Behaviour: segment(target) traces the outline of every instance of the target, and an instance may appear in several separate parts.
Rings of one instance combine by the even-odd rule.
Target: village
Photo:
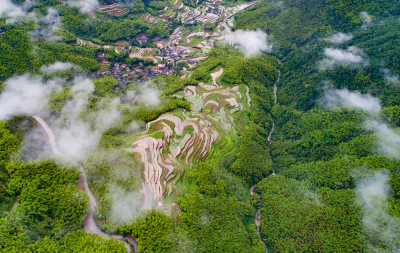
[[[96,45],[90,42],[81,41],[76,42],[80,45],[102,47],[106,49],[114,49],[116,53],[124,52],[128,54],[130,58],[139,60],[135,64],[131,65],[126,63],[110,63],[107,59],[106,53],[100,52],[96,57],[99,62],[100,68],[97,74],[98,77],[105,76],[111,76],[120,81],[122,86],[127,85],[131,80],[135,80],[135,85],[139,85],[159,75],[168,75],[174,73],[183,77],[190,75],[191,71],[203,60],[205,59],[208,53],[214,46],[215,40],[222,40],[225,33],[230,32],[227,20],[238,12],[251,6],[258,1],[247,2],[234,6],[226,7],[221,5],[221,1],[205,1],[195,9],[184,5],[180,0],[171,0],[170,5],[157,12],[157,16],[147,13],[142,16],[141,20],[149,24],[155,24],[161,22],[165,25],[169,25],[173,20],[177,20],[182,23],[170,34],[169,38],[163,39],[157,36],[151,40],[145,33],[139,34],[133,39],[139,46],[133,46],[127,41],[118,41],[113,45]],[[98,10],[118,17],[127,14],[128,9],[119,6],[116,2],[115,4],[99,7]],[[144,47],[150,43],[155,47]]]
[[[101,69],[97,73],[98,76],[111,76],[120,81],[122,85],[126,85],[130,80],[135,79],[135,84],[138,85],[159,75],[167,75],[172,74],[180,63],[188,67],[182,68],[186,71],[195,68],[199,60],[203,59],[205,58],[193,58],[194,56],[193,52],[189,48],[181,46],[167,46],[169,47],[162,48],[158,50],[142,48],[136,48],[128,47],[129,57],[132,59],[138,59],[138,62],[130,66],[126,63],[114,63],[112,66],[106,59],[106,53],[100,52],[95,56],[100,62]],[[105,69],[101,67],[105,65]]]

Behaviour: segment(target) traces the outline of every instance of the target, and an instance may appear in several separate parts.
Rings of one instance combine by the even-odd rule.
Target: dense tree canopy
[[[400,55],[400,0],[286,0],[278,1],[262,0],[255,5],[235,15],[234,30],[259,29],[266,32],[275,50],[269,55],[264,53],[248,58],[233,47],[216,43],[213,50],[193,48],[193,57],[205,52],[209,55],[184,78],[178,75],[185,68],[190,71],[187,62],[180,62],[174,74],[156,77],[148,85],[159,91],[159,106],[136,105],[136,101],[118,104],[123,118],[101,136],[100,148],[82,163],[87,172],[88,182],[98,202],[94,217],[102,231],[121,234],[136,238],[141,252],[265,252],[264,243],[271,252],[395,252],[399,250],[400,192],[399,128],[400,124]],[[0,121],[0,252],[126,252],[124,245],[115,240],[84,233],[81,227],[89,207],[86,195],[78,186],[80,173],[76,166],[53,160],[27,161],[21,153],[21,143],[33,123],[26,117],[17,117],[6,122]],[[132,58],[128,52],[120,52],[108,44],[120,43],[137,46],[136,36],[145,35],[150,39],[167,37],[180,25],[176,19],[166,26],[160,22],[153,24],[143,21],[145,12],[155,16],[165,8],[166,1],[143,0],[119,2],[128,12],[120,17],[98,10],[91,14],[85,14],[59,0],[50,0],[31,4],[36,14],[47,14],[49,6],[58,10],[63,28],[56,31],[60,41],[50,41],[32,36],[38,25],[32,18],[13,23],[0,18],[0,27],[6,29],[0,35],[0,93],[10,77],[24,74],[39,75],[45,80],[55,77],[70,80],[76,75],[94,76],[103,64],[125,64],[130,68],[137,66],[156,66],[152,60]],[[164,200],[167,205],[173,206],[172,211],[154,210],[138,215],[137,219],[121,224],[112,219],[112,186],[127,192],[139,192],[141,168],[126,150],[137,137],[130,128],[133,122],[148,122],[167,112],[176,114],[191,111],[191,102],[178,95],[187,85],[212,84],[212,73],[222,70],[217,82],[224,88],[236,86],[243,96],[243,109],[235,113],[234,128],[225,131],[218,129],[219,137],[208,156],[194,161],[176,175],[173,193]],[[126,91],[140,93],[142,88],[108,76],[94,79],[94,91],[80,117],[102,106],[101,101],[124,98]],[[345,89],[378,98],[381,107],[377,113],[369,113],[340,106],[327,106],[323,96],[328,89]],[[327,59],[326,48],[358,54],[362,62],[357,65],[338,64],[324,70],[320,64]],[[51,93],[48,115],[57,117],[71,97],[71,87],[66,86]],[[72,62],[76,68],[68,73],[42,74],[41,67],[56,62]],[[351,38],[339,44],[329,38],[340,31]],[[366,186],[364,180],[372,175],[381,175],[381,181],[376,180]],[[183,5],[195,7],[205,1],[182,0]],[[370,119],[380,123],[379,131],[367,126]],[[393,146],[391,155],[382,148],[382,140]],[[360,185],[368,188],[369,194],[378,193],[380,198],[369,198]],[[191,28],[201,25],[195,22],[183,28],[184,33]],[[274,95],[274,82],[278,85],[277,104]],[[219,30],[215,24],[208,27],[208,32]],[[100,5],[111,4],[117,1],[101,0]],[[141,47],[155,47],[150,40]],[[260,216],[260,227],[253,221]],[[105,52],[105,57],[96,57],[99,52]],[[160,131],[153,136],[164,136]],[[20,4],[26,1],[12,1]]]

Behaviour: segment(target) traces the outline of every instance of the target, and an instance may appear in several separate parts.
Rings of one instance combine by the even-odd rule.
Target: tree
[[[172,219],[164,214],[158,212],[154,210],[147,214],[145,218],[141,220],[130,225],[124,226],[120,229],[121,233],[132,236],[137,239],[138,245],[138,252],[168,252],[173,248],[173,243],[168,236],[172,233],[172,227],[173,223]]]

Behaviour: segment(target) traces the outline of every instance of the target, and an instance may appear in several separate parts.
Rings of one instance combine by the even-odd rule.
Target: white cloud
[[[332,36],[328,38],[329,41],[333,43],[340,44],[349,41],[353,38],[353,35],[351,34],[347,34],[340,32],[333,34]]]
[[[130,103],[134,100],[137,95],[137,92],[132,90],[127,90],[123,96],[121,98],[122,103],[126,104]]]
[[[48,74],[53,74],[57,72],[61,72],[73,69],[78,67],[73,64],[68,62],[61,62],[57,61],[54,63],[49,65],[45,65],[41,67],[40,71],[43,73]]]
[[[23,19],[25,18],[27,14],[25,10],[22,6],[14,4],[11,0],[2,0],[0,4],[0,17],[4,16],[7,17],[7,21],[8,23],[12,23]]]
[[[32,5],[33,1],[25,1],[22,5],[18,5],[14,4],[11,0],[1,0],[3,1],[0,5],[0,17],[5,16],[7,19],[7,23],[12,23],[23,20],[28,17],[30,18],[32,22],[36,23],[37,27],[32,33],[32,37],[35,38],[40,37],[52,42],[59,41],[59,36],[57,36],[55,32],[62,27],[61,20],[57,10],[55,8],[51,7],[47,9],[47,13],[44,17],[34,9],[28,12],[29,9]]]
[[[385,81],[395,84],[400,84],[399,77],[399,75],[397,74],[393,74],[387,69],[383,69],[382,72],[383,72]]]
[[[122,187],[114,186],[110,186],[108,194],[110,197],[112,203],[111,214],[110,218],[112,222],[119,224],[125,224],[131,221],[139,216],[141,210],[146,210],[150,209],[154,207],[154,199],[145,199],[152,196],[150,187],[142,187],[142,191],[125,191]]]
[[[372,131],[375,133],[379,147],[378,151],[382,153],[391,158],[400,158],[400,134],[397,130],[392,129],[384,122],[376,120],[370,120],[370,119],[365,122],[365,128]]]
[[[109,171],[109,175],[113,183],[106,184],[107,189],[106,198],[109,202],[110,206],[110,222],[118,224],[124,224],[129,222],[136,218],[143,213],[144,210],[150,209],[154,206],[155,202],[152,198],[150,187],[142,183],[141,190],[137,189],[135,182],[136,172],[137,168],[134,161],[130,155],[122,149],[105,149],[98,151],[85,162],[85,168],[88,172],[88,174],[95,174],[104,167],[113,168]],[[126,184],[125,182],[130,182],[130,184]]]
[[[371,252],[383,252],[388,250],[391,252],[398,252],[400,249],[400,222],[399,218],[393,216],[388,213],[388,200],[390,189],[388,182],[389,177],[386,171],[377,171],[371,176],[358,181],[356,188],[358,198],[362,206],[362,222],[367,238],[371,238],[369,246]]]
[[[363,51],[355,47],[350,47],[346,50],[339,49],[333,48],[324,48],[324,54],[326,58],[318,62],[318,69],[322,71],[326,70],[330,70],[336,68],[337,66],[354,67],[364,66],[368,65],[368,59],[363,52]]]
[[[57,156],[61,155],[59,154],[56,146],[51,146],[52,144],[46,131],[45,133],[42,128],[34,127],[34,128],[27,130],[24,136],[24,140],[21,146],[21,152],[23,155],[25,160],[29,161],[30,160],[38,160],[45,159],[53,155],[53,151]],[[52,139],[55,140],[55,138]]]
[[[132,132],[136,132],[145,127],[145,123],[144,122],[132,121],[129,126],[129,131]]]
[[[368,94],[362,94],[357,91],[352,92],[346,89],[334,89],[326,88],[324,94],[322,98],[322,102],[329,108],[333,109],[339,107],[344,107],[363,111],[373,115],[375,115],[379,113],[381,109],[380,100]]]
[[[368,94],[360,94],[358,91],[352,92],[346,89],[334,89],[326,88],[324,94],[321,99],[322,103],[329,108],[333,109],[339,107],[344,107],[364,111],[370,115],[365,120],[364,125],[365,129],[373,132],[376,136],[378,147],[378,152],[390,158],[400,158],[400,132],[389,127],[387,123],[375,117],[381,112],[380,100]]]
[[[15,116],[32,115],[41,111],[44,110],[47,104],[47,99],[51,93],[53,91],[62,87],[63,82],[60,80],[50,80],[46,82],[38,77],[33,77],[29,75],[24,75],[9,79],[5,82],[6,86],[0,95],[0,119],[7,120]]]
[[[74,98],[72,104],[76,104],[76,110],[63,110],[60,118],[50,120],[52,121],[51,128],[53,129],[58,148],[63,155],[74,161],[83,161],[95,151],[96,151],[102,136],[107,130],[120,120],[120,114],[117,102],[104,102],[105,109],[103,109],[89,113],[84,119],[81,114],[86,108],[87,101],[79,101],[81,98]]]
[[[114,125],[120,118],[119,106],[121,102],[119,98],[115,98],[113,99],[104,99],[98,102],[98,106],[100,109],[94,113],[89,114],[88,118],[93,120],[94,124],[96,124],[96,128],[102,131],[105,131]]]
[[[74,82],[71,88],[70,93],[74,99],[68,101],[62,110],[61,115],[68,118],[72,117],[77,118],[87,107],[88,102],[88,97],[94,90],[94,85],[92,81],[88,79],[81,77],[77,77]]]
[[[150,87],[146,87],[140,92],[139,96],[141,100],[145,105],[152,106],[159,106],[160,104],[160,91],[157,90]]]
[[[4,120],[8,120],[15,116],[20,116],[49,115],[48,108],[48,101],[53,91],[60,90],[63,86],[71,85],[70,94],[73,98],[68,100],[58,116],[46,116],[47,123],[50,127],[48,131],[52,130],[60,155],[75,161],[82,161],[88,157],[97,147],[104,132],[120,119],[119,105],[120,103],[119,99],[105,100],[98,102],[98,109],[88,113],[87,108],[90,96],[94,90],[94,84],[90,79],[82,77],[77,77],[70,83],[60,79],[44,81],[42,78],[25,75],[9,79],[0,96],[0,119]],[[37,158],[42,158],[48,155],[48,151],[38,142],[36,146],[35,143],[27,144],[29,146],[35,146],[37,150]],[[33,131],[24,142],[31,142],[37,140],[37,132]],[[43,151],[41,155],[39,151]]]
[[[62,26],[61,20],[57,10],[54,8],[48,8],[47,10],[47,14],[44,16],[40,16],[36,21],[39,27],[34,31],[32,35],[34,38],[39,37],[40,37],[52,42],[55,42],[60,40],[60,36],[56,35],[56,31],[60,29]]]
[[[29,75],[25,75],[9,79],[5,82],[5,86],[0,96],[0,119],[4,120],[8,120],[15,116],[43,116],[45,122],[48,126],[48,130],[39,122],[40,129],[45,130],[47,136],[53,136],[56,147],[52,147],[52,150],[57,150],[56,155],[63,158],[67,158],[76,162],[83,161],[95,151],[96,151],[103,134],[121,119],[120,108],[121,102],[120,98],[106,98],[96,103],[96,108],[88,109],[90,98],[94,91],[94,85],[91,79],[77,76],[73,81],[68,81],[60,79],[51,79],[46,81],[39,77],[33,77]],[[54,91],[61,91],[62,87],[70,86],[69,93],[70,97],[65,103],[60,113],[53,115],[48,111],[49,100]],[[42,145],[43,141],[39,141],[43,136],[37,135],[38,131],[32,131],[32,134],[25,140],[25,144],[31,147],[34,146],[37,151],[35,155],[36,159],[45,157],[49,155],[49,148]],[[150,87],[147,87],[138,93],[138,97],[145,105],[158,106],[160,103],[160,92]],[[59,62],[42,68],[44,72],[51,72],[70,68],[71,64]],[[133,130],[140,126],[139,123],[131,126]]]
[[[226,43],[232,44],[238,47],[243,53],[246,57],[250,57],[263,52],[272,52],[273,48],[272,44],[268,42],[268,35],[264,32],[260,30],[253,31],[249,30],[244,31],[240,30],[234,31],[224,37]]]
[[[90,13],[94,12],[99,5],[98,1],[96,0],[67,0],[67,3],[69,6],[79,8],[82,13]]]
[[[362,29],[364,29],[369,26],[373,23],[372,18],[367,12],[361,12],[360,14],[361,16],[364,20],[362,27]]]
[[[63,125],[53,123],[51,127],[56,137],[57,145],[62,155],[72,160],[77,162],[82,161],[90,155],[90,153],[94,152],[101,137],[100,133],[96,131],[92,131],[90,123],[77,119],[68,119],[68,121]]]
[[[51,121],[55,122],[51,126],[55,134],[58,147],[63,155],[75,161],[84,161],[90,154],[96,150],[102,136],[110,127],[120,119],[120,113],[118,109],[119,101],[114,100],[110,101],[103,101],[99,102],[100,109],[87,114],[85,118],[82,117],[83,112],[87,109],[90,94],[92,94],[94,90],[94,85],[92,81],[88,79],[80,77],[75,80],[70,92],[73,98],[67,102],[63,109],[62,109],[60,117]]]

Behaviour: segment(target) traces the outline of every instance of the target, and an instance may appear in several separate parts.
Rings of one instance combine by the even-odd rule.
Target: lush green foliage
[[[249,197],[247,189],[243,187],[242,183],[237,181],[223,169],[215,170],[204,164],[199,164],[193,177],[198,188],[197,191],[187,195],[178,201],[181,211],[179,218],[179,226],[185,230],[196,252],[262,252],[263,248],[255,234],[255,226],[248,225],[248,219],[254,215],[254,210],[249,202]]]
[[[149,36],[149,38],[153,38],[157,36],[164,38],[170,34],[171,30],[169,27],[158,24],[156,25],[150,25],[144,22],[137,17],[132,16],[133,20],[129,19],[105,20],[91,17],[87,15],[79,13],[78,9],[73,9],[62,6],[61,11],[61,18],[66,30],[79,37],[90,40],[94,40],[98,39],[107,42],[114,42],[118,40],[127,40],[129,41],[139,34],[143,33]],[[133,11],[138,11],[138,13],[143,13],[145,7],[142,5],[143,11],[134,10],[140,6],[140,1],[134,1],[137,2],[132,5]]]
[[[6,252],[44,250],[47,252],[57,252],[69,249],[70,252],[79,252],[91,242],[97,244],[100,249],[117,249],[121,250],[121,246],[117,243],[105,241],[95,236],[87,235],[76,231],[80,229],[80,225],[83,220],[87,206],[87,202],[84,193],[78,191],[76,186],[79,172],[72,168],[60,167],[51,161],[45,161],[40,163],[33,163],[25,164],[10,162],[7,166],[8,179],[6,185],[7,194],[14,197],[15,202],[14,206],[10,211],[3,214],[0,220],[0,233],[1,241],[0,248]],[[70,244],[73,240],[81,242],[76,244]],[[2,198],[2,202],[6,200]]]
[[[139,245],[138,252],[170,252],[172,248],[174,243],[171,239],[173,220],[169,217],[164,214],[154,211],[150,211],[143,219],[128,226],[123,227],[119,230],[124,234],[129,234],[136,238]]]
[[[364,250],[364,242],[361,231],[361,227],[359,219],[359,210],[354,201],[354,192],[350,189],[334,191],[328,188],[321,188],[316,193],[309,189],[309,184],[305,182],[301,182],[278,175],[272,175],[265,179],[257,185],[256,191],[261,195],[261,234],[266,244],[276,251],[281,252],[315,252],[319,251],[326,252],[336,251],[343,252],[358,252]]]
[[[239,126],[241,131],[237,146],[237,154],[233,160],[230,168],[237,174],[242,176],[248,181],[253,183],[259,181],[272,171],[268,149],[268,136],[272,121],[271,111],[273,104],[273,84],[277,78],[277,63],[274,57],[266,55],[262,55],[247,59],[240,55],[238,51],[230,47],[221,47],[212,51],[207,59],[193,72],[191,77],[197,80],[210,83],[211,79],[210,73],[217,71],[221,68],[225,69],[219,81],[225,84],[233,85],[244,84],[248,86],[251,99],[251,105],[249,114],[247,115],[248,121],[243,125]]]
[[[23,30],[15,29],[10,29],[5,33],[0,36],[0,51],[2,52],[0,55],[0,79],[4,79],[12,76],[18,73],[22,73],[31,68],[33,63],[33,58],[31,54],[32,46],[27,35]]]
[[[126,252],[122,244],[112,241],[107,241],[98,236],[85,234],[80,229],[87,207],[87,201],[84,193],[77,190],[77,184],[79,173],[75,168],[56,165],[53,161],[49,161],[25,163],[18,162],[17,153],[20,142],[20,136],[12,132],[15,128],[10,124],[0,122],[0,213],[0,251],[9,252],[107,252]]]
[[[8,210],[12,207],[14,200],[13,196],[8,193],[6,184],[9,178],[6,168],[10,158],[14,153],[18,151],[20,142],[19,136],[12,134],[8,128],[6,123],[0,121],[0,211],[1,213]]]
[[[273,37],[276,52],[282,61],[282,77],[280,93],[280,104],[295,106],[296,109],[307,110],[313,107],[323,87],[321,81],[330,80],[335,87],[347,87],[353,90],[368,91],[381,98],[386,98],[382,101],[388,105],[398,104],[398,99],[394,98],[398,92],[398,88],[383,80],[382,69],[386,68],[398,73],[399,65],[398,48],[400,37],[396,30],[399,24],[398,18],[386,16],[389,14],[398,15],[399,1],[344,1],[328,1],[316,0],[312,1],[284,1],[284,6],[289,8],[282,8],[267,1],[262,1],[254,7],[236,16],[236,29],[250,29],[261,28],[266,30]],[[323,58],[323,48],[337,47],[324,38],[332,35],[335,31],[346,32],[353,32],[354,39],[340,46],[341,49],[350,46],[355,46],[363,50],[369,56],[370,64],[365,69],[349,69],[341,68],[331,71],[320,73],[316,67],[317,62]],[[375,18],[372,26],[367,29],[361,29],[363,19],[360,14],[361,11],[367,11]]]
[[[125,112],[125,122],[131,122],[132,120],[136,120],[144,122],[148,122],[155,119],[160,115],[169,111],[174,110],[178,108],[182,108],[190,110],[190,103],[182,99],[177,98],[170,95],[176,92],[183,89],[187,85],[195,85],[198,83],[194,80],[189,78],[184,79],[174,76],[160,76],[152,81],[154,88],[155,88],[161,91],[160,102],[160,106],[148,106],[141,104],[136,106],[131,110]]]
[[[272,139],[271,154],[278,175],[269,176],[258,184],[256,190],[260,194],[261,208],[261,234],[268,247],[274,251],[282,252],[289,251],[303,252],[322,251],[369,251],[371,247],[392,248],[397,246],[383,243],[377,238],[369,236],[360,222],[363,213],[356,201],[355,187],[357,182],[354,174],[360,167],[370,170],[387,169],[390,173],[390,185],[395,196],[389,199],[391,214],[399,216],[398,191],[398,161],[389,159],[377,154],[377,142],[375,136],[364,128],[365,115],[344,110],[329,111],[317,105],[325,85],[323,81],[329,80],[332,86],[369,93],[381,99],[384,108],[381,117],[385,118],[394,128],[398,127],[398,91],[399,87],[385,80],[381,69],[389,69],[392,73],[399,74],[399,58],[395,51],[399,51],[399,37],[395,27],[399,24],[398,17],[389,17],[398,14],[400,3],[396,1],[316,1],[282,1],[284,8],[267,1],[262,1],[256,6],[236,16],[236,27],[242,29],[262,28],[272,35],[275,42],[275,52],[281,59],[282,78],[278,88],[278,105],[273,106],[272,113],[276,128]],[[354,46],[364,51],[369,58],[369,63],[366,67],[352,68],[339,67],[335,69],[321,72],[317,68],[317,62],[324,58],[323,48],[345,48]],[[334,31],[351,32],[355,38],[341,45],[335,45],[324,38],[331,36]],[[363,21],[360,12],[367,11],[373,18],[373,23],[369,27],[361,28]]]
[[[365,114],[339,109],[331,111],[318,105],[327,80],[334,88],[345,88],[371,94],[381,99],[383,108],[378,117],[395,129],[400,125],[399,92],[400,86],[385,80],[385,69],[396,75],[400,74],[400,37],[399,28],[400,2],[384,0],[289,0],[277,1],[261,0],[257,5],[235,16],[236,29],[263,29],[270,35],[269,40],[274,43],[274,54],[282,61],[280,65],[275,57],[264,54],[245,59],[234,47],[220,46],[210,52],[208,58],[185,79],[175,76],[157,77],[151,84],[160,91],[160,106],[137,106],[123,105],[123,121],[105,133],[101,141],[102,148],[85,162],[90,186],[99,201],[95,216],[103,230],[126,234],[137,238],[140,252],[265,252],[253,221],[258,207],[261,211],[260,236],[272,252],[369,252],[372,248],[395,251],[398,244],[397,240],[385,241],[363,226],[365,212],[357,197],[357,172],[367,173],[383,169],[387,170],[392,195],[388,196],[387,212],[397,222],[400,215],[400,160],[386,157],[378,152],[376,136],[364,128]],[[214,150],[209,157],[187,169],[178,190],[177,204],[178,210],[172,217],[153,211],[136,221],[122,227],[111,220],[111,201],[110,185],[129,191],[137,191],[136,166],[131,157],[124,152],[128,126],[133,120],[147,122],[157,118],[160,114],[180,108],[190,110],[190,102],[172,95],[187,86],[213,82],[210,73],[225,69],[217,81],[223,85],[240,85],[240,89],[248,87],[251,100],[251,107],[245,106],[236,119],[237,136],[224,136],[231,150]],[[26,163],[19,160],[18,152],[23,133],[16,125],[24,126],[18,119],[6,123],[0,121],[0,252],[126,252],[121,243],[84,233],[80,227],[88,207],[84,193],[77,189],[78,169],[48,161]],[[134,38],[143,33],[151,39],[157,36],[166,38],[179,22],[172,22],[171,26],[149,25],[140,19],[145,11],[155,14],[164,7],[165,1],[138,0],[128,6],[131,12],[120,18],[99,11],[95,17],[81,13],[58,0],[35,2],[36,10],[45,14],[47,7],[54,6],[59,10],[64,29],[57,31],[63,42],[53,43],[42,40],[31,41],[28,34],[34,30],[32,22],[10,24],[0,23],[7,31],[0,35],[0,90],[3,81],[12,76],[29,72],[38,74],[41,66],[60,61],[73,63],[81,67],[83,73],[91,73],[100,68],[94,55],[101,51],[106,52],[109,63],[126,63],[131,67],[141,61],[146,65],[151,62],[131,58],[125,53],[117,53],[112,49],[81,47],[72,44],[79,38],[101,44],[123,40],[132,45],[136,45]],[[323,48],[345,49],[352,46],[357,47],[368,56],[368,65],[351,68],[340,67],[327,71],[318,71],[317,63],[324,58]],[[89,109],[95,109],[101,99],[121,96],[127,89],[140,90],[135,87],[121,87],[119,81],[111,77],[94,80],[95,94],[90,99]],[[51,112],[57,115],[69,97],[69,88],[53,93],[50,103]],[[342,44],[334,44],[326,38],[339,31],[353,34],[354,39]],[[274,106],[273,85],[278,75],[278,67],[283,74],[278,86],[278,104]],[[368,12],[374,22],[363,27],[363,12]],[[183,0],[184,4],[194,7],[203,1]],[[268,138],[273,122],[275,126],[271,145]],[[254,184],[256,194],[251,197],[248,190]],[[100,4],[112,4],[111,0],[101,0]],[[154,46],[150,42],[142,46]]]

